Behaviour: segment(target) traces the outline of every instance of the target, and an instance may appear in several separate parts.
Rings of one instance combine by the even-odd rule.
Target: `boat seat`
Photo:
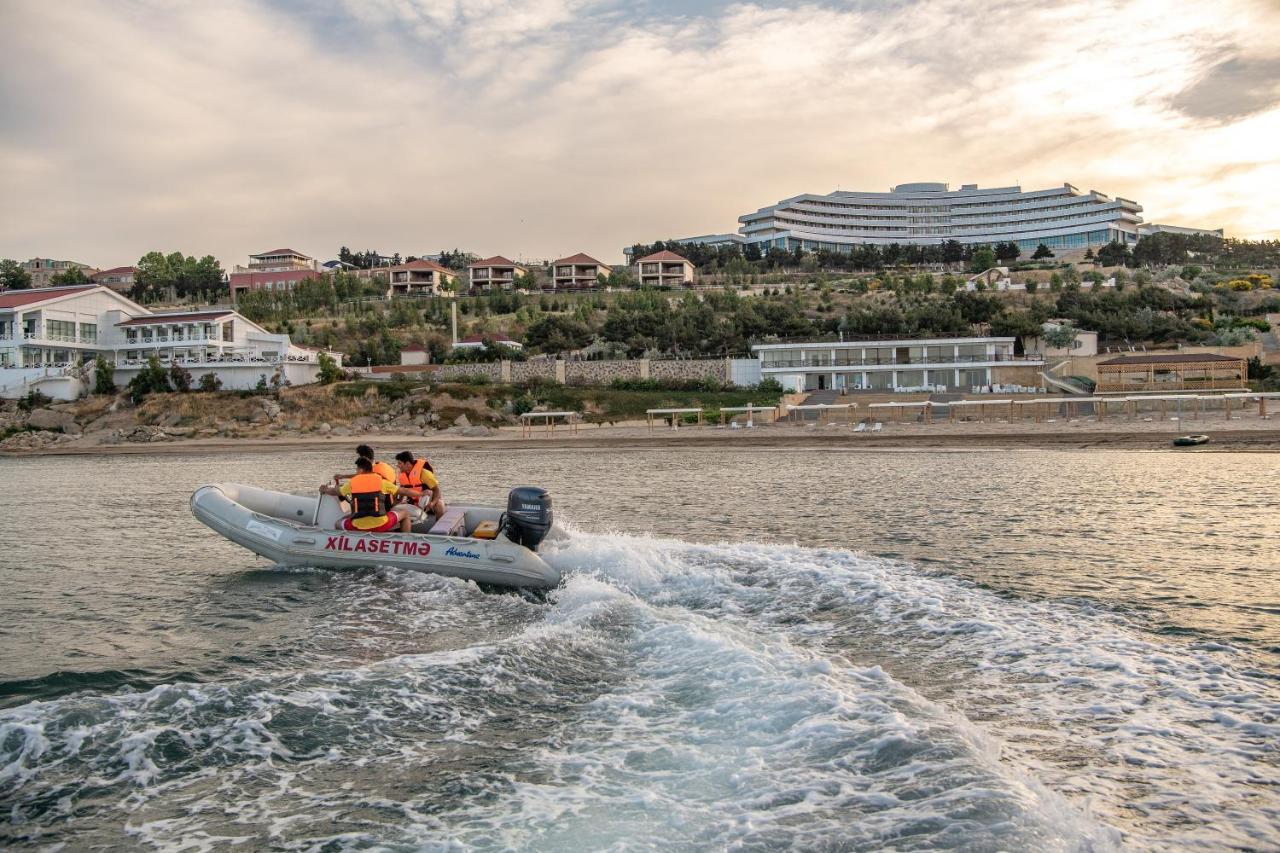
[[[459,536],[465,534],[465,513],[462,509],[448,508],[436,522],[434,526],[428,531],[430,535]]]

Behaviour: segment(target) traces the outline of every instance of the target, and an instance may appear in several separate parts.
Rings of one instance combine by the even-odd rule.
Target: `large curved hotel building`
[[[910,183],[897,186],[889,192],[838,191],[825,195],[801,194],[739,217],[739,233],[690,238],[690,242],[754,244],[763,249],[777,248],[849,252],[857,244],[903,244],[930,245],[952,240],[965,244],[993,244],[1013,241],[1026,253],[1043,243],[1051,249],[1068,251],[1112,242],[1135,243],[1139,235],[1141,205],[1095,191],[1083,192],[1069,184],[1046,190],[1023,191],[1021,187],[981,188],[970,184],[953,191],[945,183]]]

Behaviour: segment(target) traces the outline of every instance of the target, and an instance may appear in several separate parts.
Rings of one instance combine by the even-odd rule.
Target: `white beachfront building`
[[[179,365],[191,372],[195,384],[205,373],[214,373],[226,389],[252,389],[262,377],[297,385],[315,381],[319,371],[319,351],[293,344],[287,335],[273,334],[229,308],[157,314],[100,284],[0,292],[0,397],[18,398],[35,389],[55,399],[73,399],[92,386],[92,363],[100,355],[115,365],[115,384],[124,385],[155,355],[164,366]],[[341,365],[341,353],[329,354]]]
[[[951,391],[970,392],[1001,383],[993,371],[1013,366],[1035,368],[1045,365],[1042,356],[1016,356],[1014,337],[973,337],[965,338],[806,342],[755,344],[752,349],[760,362],[761,378],[775,378],[790,391],[841,390],[868,390],[889,392],[924,391]]]

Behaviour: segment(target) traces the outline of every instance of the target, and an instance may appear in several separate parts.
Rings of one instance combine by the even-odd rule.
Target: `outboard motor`
[[[508,539],[533,551],[550,531],[552,524],[552,513],[551,498],[547,491],[539,487],[523,486],[514,489],[509,493],[504,525],[504,532]]]

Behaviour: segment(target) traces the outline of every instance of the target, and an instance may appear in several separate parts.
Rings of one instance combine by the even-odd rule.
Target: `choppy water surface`
[[[547,556],[568,578],[545,602],[407,571],[280,571],[202,528],[188,514],[185,498],[200,481],[244,481],[282,489],[311,488],[349,460],[340,453],[0,460],[0,845],[13,846],[336,849],[437,847],[570,849],[717,848],[1052,850],[1280,848],[1280,456],[1191,453],[477,452],[438,454],[447,494],[499,501],[514,481],[547,485],[575,535]]]

